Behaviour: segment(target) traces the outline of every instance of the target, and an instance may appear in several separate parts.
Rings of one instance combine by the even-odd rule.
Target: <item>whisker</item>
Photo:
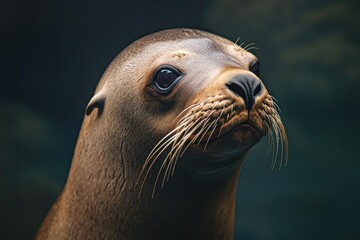
[[[276,102],[272,100],[271,103],[272,104],[276,107],[275,108],[277,114],[282,112],[281,111],[281,110],[279,106]]]
[[[288,156],[288,141],[286,135],[285,129],[282,123],[281,118],[279,114],[280,108],[275,102],[273,97],[271,103],[273,107],[270,107],[271,114],[267,114],[263,109],[263,111],[266,121],[263,121],[267,128],[268,132],[269,140],[268,153],[270,153],[272,148],[273,157],[272,158],[271,168],[274,170],[278,157],[280,161],[279,164],[279,169],[280,171],[284,161],[287,166]]]
[[[204,132],[202,136],[198,142],[198,146],[200,144],[203,138],[204,137],[211,126],[211,124],[209,125],[208,126]],[[207,116],[208,119],[211,115],[212,114],[216,111],[214,110],[210,112]]]
[[[280,140],[278,126],[275,120],[273,118],[273,127],[275,131],[275,136],[276,146],[275,159],[278,159],[279,150],[279,146]]]
[[[182,150],[185,143],[185,142],[182,144],[183,145],[178,147],[175,153],[176,157],[175,156],[173,167],[171,172],[171,176],[173,176],[176,164],[178,159],[182,156],[181,151]],[[201,134],[204,128],[209,120],[210,119],[205,119],[199,123],[199,125],[202,124],[203,126],[199,131],[199,132],[190,143],[186,147],[183,152],[185,152],[189,145],[196,141],[196,140],[200,134]]]
[[[159,141],[150,153],[145,161],[141,170],[138,178],[136,182],[136,184],[137,186],[143,173],[146,167],[151,160],[152,157],[158,150],[160,148],[168,142],[169,140],[174,138],[176,136],[173,136],[169,139],[167,138],[174,134],[177,130],[178,129],[174,129],[174,130],[167,134],[164,138]]]
[[[253,45],[255,45],[255,43],[250,43],[248,44],[244,47],[245,52],[246,50],[247,52],[247,48]]]
[[[222,116],[223,113],[225,109],[225,105],[224,104],[223,108],[218,117],[215,121],[214,127],[213,128],[211,132],[205,145],[204,150],[206,150],[206,148],[210,139],[211,139],[211,137],[213,134],[217,126],[217,124],[219,120]]]
[[[162,170],[166,164],[168,159],[171,154],[171,151],[174,149],[172,148],[164,160],[158,172],[154,185],[152,195],[153,198],[155,192],[156,186],[160,175],[162,171]],[[157,158],[167,149],[169,145],[164,146],[162,149],[153,160],[152,166],[156,161]],[[183,135],[184,132],[190,128],[191,127],[186,127],[183,132],[182,130],[179,134]],[[150,169],[149,167],[147,174],[149,173]],[[175,137],[177,137],[176,135]]]
[[[278,100],[274,97],[271,95],[269,95],[272,100],[277,103],[278,103]]]
[[[156,157],[155,159],[151,159],[151,157],[149,161],[152,160],[152,162],[148,168],[143,179],[142,183],[140,187],[139,197],[140,197],[142,190],[149,173],[156,161]],[[172,139],[173,140],[175,136],[173,136],[173,137],[169,139],[165,142],[167,144],[163,146],[165,147],[161,149],[164,149],[166,148],[172,143]],[[136,183],[137,185],[140,180],[140,178],[142,174],[141,174],[138,179],[137,183]],[[163,150],[158,150],[156,151],[160,151],[160,155]],[[143,173],[143,170],[142,171]]]
[[[271,152],[272,140],[271,142],[272,136],[272,135],[270,127],[266,120],[263,120],[262,123],[267,127],[265,127],[267,131],[268,137],[268,145],[266,155],[269,155]],[[269,117],[265,114],[263,115],[267,118]]]
[[[180,118],[185,112],[187,114],[182,118],[178,121],[181,122],[182,122],[183,118],[186,117],[192,116],[192,111],[190,111],[190,109],[192,110],[201,105],[206,103],[210,98],[211,100],[211,97],[209,97],[200,102],[192,105],[184,109],[176,118],[176,120]]]
[[[211,126],[211,124],[209,125],[207,125],[208,121],[206,121],[206,122],[202,128],[202,129],[200,130],[204,132],[201,138],[198,143],[198,145],[199,145],[202,139],[206,134],[208,130]],[[186,150],[191,144],[197,140],[198,136],[200,136],[201,133],[198,133],[195,139],[194,139],[190,142],[189,143],[185,148],[180,155],[180,157],[182,157]],[[216,111],[215,110],[211,111],[211,112],[207,114],[206,119],[210,120],[210,118],[209,118],[213,113],[214,112]],[[207,127],[206,130],[202,130],[205,129],[206,126]]]
[[[171,161],[169,164],[167,169],[166,170],[165,175],[169,172],[168,177],[170,177],[170,172],[169,170],[171,169],[170,165],[174,160],[175,158],[176,160],[178,159],[178,155],[181,150],[181,149],[187,141],[199,127],[201,127],[202,122],[206,119],[204,119],[198,123],[193,127],[191,131],[186,134],[181,140],[179,143],[179,145],[174,148],[175,152],[171,158],[170,161]],[[175,167],[175,163],[174,166],[171,172],[173,174]],[[163,183],[164,185],[164,180]],[[193,140],[192,141],[193,143]]]
[[[200,130],[196,136],[196,140],[204,131],[204,129],[209,125],[207,125],[210,120],[210,118],[207,118],[205,123],[204,123],[202,128]],[[201,144],[200,143],[199,141],[197,145]]]
[[[183,135],[186,135],[181,137],[180,142],[179,140],[175,146],[175,144],[165,159],[164,162],[169,158],[169,163],[165,172],[165,176],[163,177],[166,177],[166,175],[171,176],[168,173],[171,168],[172,162],[177,158],[179,150],[180,151],[182,147],[182,146],[193,133],[194,132],[201,126],[202,122],[206,120],[207,119],[203,119],[203,120],[199,122],[195,121],[188,129]],[[162,185],[163,187],[164,182],[164,180]],[[201,118],[197,119],[200,120],[201,120]]]
[[[205,151],[208,144],[215,129],[216,129],[217,125],[216,121],[214,121],[214,126],[210,134],[209,135],[208,139],[205,145],[204,150]]]
[[[152,158],[159,150],[159,149],[163,148],[163,147],[167,142],[168,137],[169,137],[174,134],[177,134],[179,130],[183,130],[182,129],[186,123],[182,123],[184,124],[181,124],[169,133],[162,139],[159,142],[153,149],[148,156],[144,164],[143,165],[142,169],[139,175],[140,176],[141,176],[144,170]],[[172,139],[177,136],[175,135],[170,138],[171,139]]]
[[[158,142],[148,156],[144,163],[138,178],[136,182],[136,185],[138,185],[142,175],[143,175],[146,168],[149,164],[151,160],[152,161],[146,172],[141,185],[140,187],[139,198],[140,196],[145,182],[147,178],[150,171],[155,163],[157,158],[162,154],[164,150],[170,146],[175,140],[187,130],[187,126],[190,121],[189,122],[190,119],[182,122],[174,129]]]
[[[247,48],[246,51],[255,50],[259,50],[259,48],[257,47],[252,46],[252,47]]]
[[[189,146],[196,141],[199,136],[200,136],[202,132],[206,132],[207,131],[203,129],[206,129],[204,128],[208,126],[207,124],[210,119],[206,119],[208,120],[204,123],[204,125],[200,131],[192,141],[190,141],[187,145],[181,152],[178,157],[179,158],[181,158]]]

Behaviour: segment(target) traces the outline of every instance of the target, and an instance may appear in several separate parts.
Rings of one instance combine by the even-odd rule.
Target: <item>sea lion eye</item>
[[[159,68],[155,74],[153,80],[154,85],[157,91],[162,94],[166,94],[170,92],[176,84],[181,78],[182,76],[180,72],[176,69],[174,67],[168,66],[164,66],[160,68]]]
[[[256,76],[260,78],[260,62],[257,60],[255,60],[255,61],[251,63],[250,67],[250,71],[256,75]]]

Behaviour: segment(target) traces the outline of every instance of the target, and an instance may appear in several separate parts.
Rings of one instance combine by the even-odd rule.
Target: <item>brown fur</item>
[[[232,74],[247,74],[249,65],[255,58],[252,54],[241,50],[237,45],[225,39],[202,31],[187,29],[173,29],[152,34],[133,43],[117,56],[105,72],[88,107],[88,116],[85,116],[76,147],[68,179],[63,191],[44,221],[37,235],[37,239],[123,239],[127,240],[148,239],[232,239],[234,230],[235,191],[240,167],[248,149],[262,137],[259,133],[249,132],[240,134],[236,133],[225,141],[220,140],[209,145],[206,151],[197,146],[191,147],[179,161],[175,174],[163,188],[158,188],[152,199],[151,195],[157,170],[151,171],[145,183],[142,195],[138,198],[140,185],[136,185],[143,163],[157,142],[175,127],[178,114],[187,107],[208,97],[221,94],[226,95],[236,103],[238,113],[236,121],[243,122],[249,119],[259,126],[261,132],[265,127],[259,119],[258,110],[267,96],[267,90],[256,100],[254,111],[246,113],[242,99],[232,94],[224,88],[224,84]],[[152,76],[156,67],[164,63],[173,64],[187,74],[178,84],[168,96],[157,96],[150,86]],[[229,155],[227,158],[236,160],[234,167],[216,174],[208,174],[197,171],[207,164],[207,159],[220,160],[235,148],[240,138],[248,140],[245,153]]]

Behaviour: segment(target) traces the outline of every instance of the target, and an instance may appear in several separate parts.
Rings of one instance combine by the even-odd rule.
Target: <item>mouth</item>
[[[208,134],[201,141],[197,142],[192,145],[192,150],[198,154],[189,153],[200,157],[193,161],[192,160],[191,169],[203,175],[215,175],[222,174],[237,168],[251,148],[254,145],[261,139],[263,135],[257,127],[248,122],[244,122],[236,125],[225,124],[220,130],[221,127]]]
[[[217,128],[210,132],[207,132],[196,144],[200,146],[204,146],[213,145],[213,143],[230,138],[233,138],[233,141],[237,141],[241,145],[248,145],[245,143],[250,143],[257,139],[259,140],[266,134],[261,131],[259,127],[256,126],[248,121],[237,124],[225,124]]]

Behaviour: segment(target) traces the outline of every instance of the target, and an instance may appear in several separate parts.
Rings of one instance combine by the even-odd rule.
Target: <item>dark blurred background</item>
[[[271,158],[266,156],[267,140],[263,141],[254,149],[244,165],[239,183],[236,214],[236,239],[360,239],[360,160],[359,145],[360,37],[359,1],[309,0],[298,1],[278,0],[269,0],[156,1],[52,1],[35,1],[15,0],[3,2],[0,11],[0,24],[1,28],[0,47],[1,60],[0,69],[1,88],[0,105],[0,239],[31,239],[49,208],[64,185],[85,108],[103,71],[119,51],[138,38],[158,30],[175,27],[194,27],[213,32],[235,41],[248,43],[255,42],[260,49],[251,51],[261,59],[263,80],[272,94],[278,99],[289,140],[289,165],[280,171],[270,169]]]

